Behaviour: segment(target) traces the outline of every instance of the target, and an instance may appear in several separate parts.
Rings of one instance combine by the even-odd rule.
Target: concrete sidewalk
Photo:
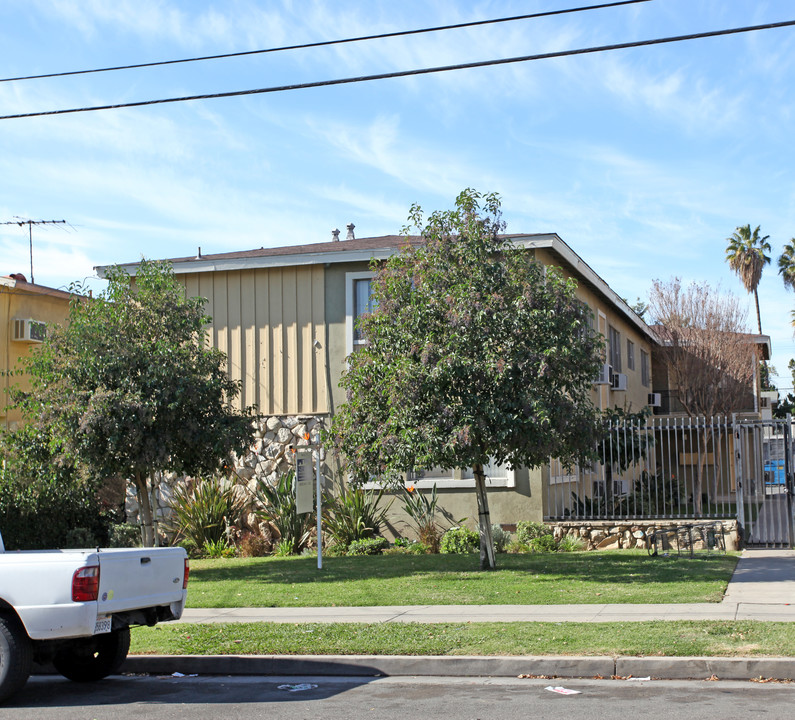
[[[182,673],[281,676],[468,676],[515,677],[520,675],[568,678],[621,677],[668,679],[753,679],[760,678],[795,679],[795,658],[630,657],[529,656],[525,657],[415,656],[129,656],[123,668],[124,672],[160,674]],[[303,608],[187,609],[180,623],[292,622],[469,622],[500,621],[599,622],[661,620],[736,620],[795,621],[795,551],[746,550],[740,559],[721,603],[646,605],[552,605],[424,606]]]

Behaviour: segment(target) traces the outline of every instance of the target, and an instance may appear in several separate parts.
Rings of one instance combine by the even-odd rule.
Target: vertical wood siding
[[[252,404],[263,414],[323,413],[328,411],[325,368],[326,340],[324,302],[324,266],[307,266],[178,275],[189,297],[198,296],[208,299],[206,311],[213,319],[207,331],[208,341],[227,355],[227,369],[230,377],[241,382],[241,394],[235,404],[241,408]],[[321,348],[313,347],[316,340]]]

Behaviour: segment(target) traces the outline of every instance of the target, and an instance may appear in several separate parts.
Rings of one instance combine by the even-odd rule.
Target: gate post
[[[786,508],[788,528],[789,549],[795,548],[795,534],[793,524],[793,482],[791,462],[792,441],[791,430],[791,421],[790,416],[788,413],[784,425],[784,443],[785,481],[784,490],[786,494]]]
[[[742,462],[740,428],[737,422],[737,417],[735,413],[732,416],[732,433],[734,441],[734,457],[735,483],[737,515],[737,524],[739,545],[744,545],[746,540],[743,482],[742,471]]]

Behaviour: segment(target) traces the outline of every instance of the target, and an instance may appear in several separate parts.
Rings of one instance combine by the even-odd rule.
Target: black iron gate
[[[738,525],[746,547],[791,548],[795,546],[795,532],[793,528],[793,493],[795,489],[792,434],[790,422],[785,420],[761,421],[735,421],[733,425]]]

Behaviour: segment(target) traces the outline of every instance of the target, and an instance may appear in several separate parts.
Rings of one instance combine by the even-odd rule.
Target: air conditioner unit
[[[46,327],[45,323],[31,319],[14,319],[13,336],[14,341],[39,343],[44,341],[46,337]]]
[[[609,385],[613,383],[613,379],[614,375],[613,370],[611,365],[607,363],[603,365],[597,378],[594,382],[596,384],[600,384]]]
[[[661,407],[661,393],[648,393],[648,399],[647,404],[651,407]]]
[[[627,375],[622,373],[614,373],[613,376],[612,389],[615,391],[627,391]]]

